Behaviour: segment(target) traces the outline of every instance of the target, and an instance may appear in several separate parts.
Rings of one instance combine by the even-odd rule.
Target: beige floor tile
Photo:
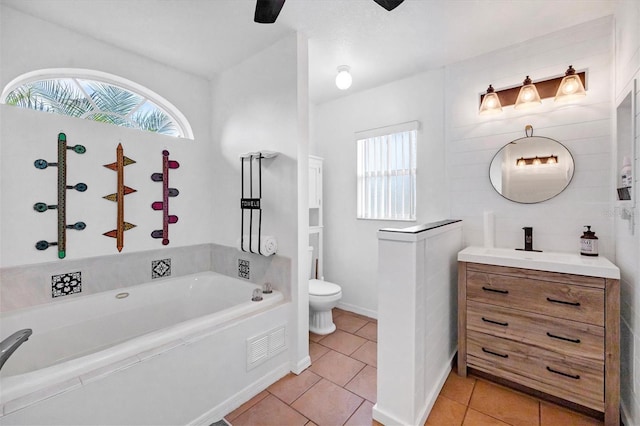
[[[342,425],[349,419],[362,403],[363,399],[327,380],[322,379],[291,405],[294,408],[319,426],[332,425],[330,426]]]
[[[269,394],[266,390],[261,392],[243,404],[235,410],[225,416],[226,419],[230,422],[269,395]]]
[[[439,396],[436,401],[426,421],[426,425],[433,426],[461,426],[464,418],[467,407],[445,397]]]
[[[338,329],[345,331],[349,333],[354,333],[364,326],[367,322],[366,320],[354,316],[349,314],[344,314],[334,318],[334,323]]]
[[[325,354],[329,351],[329,348],[325,347],[318,343],[313,342],[309,342],[309,353],[311,360],[312,363]]]
[[[326,335],[319,335],[312,332],[309,332],[309,340],[312,342],[318,343],[326,337]]]
[[[451,371],[440,393],[443,396],[465,405],[468,405],[476,380],[475,378],[458,376],[456,372]]]
[[[355,359],[356,359],[374,367],[377,367],[377,342],[367,341],[350,356]]]
[[[510,424],[514,426],[539,426],[539,403],[536,399],[494,384],[481,380],[477,380],[470,400],[469,407]]]
[[[604,423],[598,420],[549,403],[541,402],[540,405],[540,426],[554,426],[558,425],[569,426],[597,426],[604,425]]]
[[[309,421],[304,425],[307,426],[317,426],[314,422],[310,421]]]
[[[267,390],[284,402],[289,405],[321,379],[321,377],[312,372],[307,369],[299,375],[296,375],[291,373],[269,387]]]
[[[473,409],[469,408],[466,413],[462,426],[509,426],[508,424],[487,415],[479,412]],[[562,426],[558,424],[557,426]]]
[[[377,399],[377,385],[376,387],[377,379],[377,369],[367,364],[344,388],[370,401],[375,403]]]
[[[350,355],[366,342],[366,339],[337,329],[336,331],[328,335],[321,340],[323,346],[325,346],[342,353],[346,355]]]
[[[366,364],[335,351],[331,350],[309,367],[309,370],[323,377],[340,386],[343,386],[351,380],[359,372],[364,368]]]
[[[372,410],[374,405],[372,402],[365,400],[356,411],[349,419],[345,424],[345,426],[371,426],[373,421],[372,416]]]
[[[285,425],[295,426],[297,425],[304,426],[309,420],[273,395],[269,395],[243,413],[230,423],[234,426],[262,426]]]
[[[337,317],[347,313],[347,311],[345,311],[339,308],[335,308],[333,309],[332,310],[332,317],[335,319]]]
[[[354,333],[361,337],[377,342],[377,323],[369,321],[361,328]]]

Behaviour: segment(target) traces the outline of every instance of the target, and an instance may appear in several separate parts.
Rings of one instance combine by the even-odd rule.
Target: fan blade
[[[262,23],[269,24],[275,22],[284,4],[285,0],[257,0],[254,18],[254,22],[258,23]]]
[[[391,11],[401,4],[404,0],[374,0],[376,3],[384,8],[388,11]]]

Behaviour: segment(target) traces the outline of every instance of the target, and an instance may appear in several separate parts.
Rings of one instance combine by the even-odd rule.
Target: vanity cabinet
[[[460,261],[458,281],[458,375],[466,376],[468,367],[528,388],[605,413],[605,425],[619,425],[619,305],[619,279],[581,275],[524,268]]]

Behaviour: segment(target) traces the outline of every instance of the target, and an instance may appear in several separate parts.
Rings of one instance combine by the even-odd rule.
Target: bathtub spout
[[[32,329],[24,329],[14,333],[5,339],[0,343],[0,369],[19,346],[26,341],[32,333]]]

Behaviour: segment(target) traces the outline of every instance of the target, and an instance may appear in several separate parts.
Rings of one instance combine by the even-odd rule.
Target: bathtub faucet
[[[23,329],[14,333],[5,339],[0,343],[0,369],[19,346],[26,341],[32,333],[32,329]]]

